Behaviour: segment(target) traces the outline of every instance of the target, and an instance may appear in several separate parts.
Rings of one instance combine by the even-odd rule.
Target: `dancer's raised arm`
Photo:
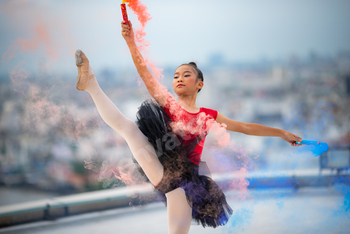
[[[128,46],[132,56],[133,61],[138,72],[140,76],[144,82],[151,96],[162,106],[164,106],[166,101],[166,92],[164,88],[156,78],[152,75],[148,69],[144,60],[139,50],[136,45],[135,41],[134,34],[131,22],[129,21],[130,27],[123,21],[121,22],[122,30],[122,35],[126,42]]]
[[[227,130],[232,131],[243,133],[247,135],[262,136],[269,136],[280,137],[289,143],[293,146],[297,146],[296,142],[301,142],[302,138],[296,135],[281,129],[273,128],[258,124],[254,123],[245,123],[237,121],[230,119],[219,113],[216,119],[217,123],[223,123],[227,125]]]

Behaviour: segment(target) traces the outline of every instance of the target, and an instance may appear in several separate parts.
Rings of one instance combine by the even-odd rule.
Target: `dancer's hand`
[[[302,138],[297,135],[293,134],[289,132],[285,131],[282,137],[282,139],[283,139],[291,144],[291,146],[301,146],[298,144],[295,143],[297,142],[301,142],[302,140]]]
[[[129,24],[130,26],[127,25],[125,21],[122,21],[121,24],[122,30],[121,32],[123,37],[127,43],[127,44],[135,42],[134,41],[134,34],[131,22],[129,20]]]

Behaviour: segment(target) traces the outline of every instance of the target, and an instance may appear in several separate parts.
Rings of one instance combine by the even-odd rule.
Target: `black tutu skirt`
[[[166,193],[180,187],[184,189],[188,203],[192,208],[192,219],[196,222],[204,227],[215,227],[226,224],[229,217],[232,213],[231,207],[227,204],[225,195],[219,187],[211,178],[204,175],[199,175],[199,166],[189,160],[195,156],[194,147],[206,136],[200,135],[192,134],[190,138],[186,135],[179,133],[175,134],[172,130],[171,125],[172,121],[170,117],[158,103],[152,100],[146,100],[140,107],[137,115],[137,119],[136,123],[139,128],[153,146],[164,169],[163,177],[161,181],[155,188],[159,193],[162,200],[166,206]],[[135,162],[139,171],[144,176],[147,181],[149,181],[140,166]]]

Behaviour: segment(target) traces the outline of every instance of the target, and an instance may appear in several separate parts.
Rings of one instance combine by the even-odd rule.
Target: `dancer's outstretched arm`
[[[128,46],[132,56],[133,61],[140,76],[144,82],[150,94],[161,106],[165,106],[166,96],[166,91],[157,79],[152,75],[148,69],[144,60],[139,50],[136,45],[135,41],[134,34],[131,22],[129,20],[129,27],[123,20],[121,24],[122,28],[122,34]]]
[[[230,119],[219,113],[216,119],[217,123],[223,123],[227,125],[227,130],[243,133],[247,135],[262,136],[269,136],[280,137],[291,144],[293,146],[300,145],[296,144],[297,141],[301,143],[302,139],[302,138],[296,135],[281,129],[273,128],[258,124],[254,123],[245,123],[237,121]]]

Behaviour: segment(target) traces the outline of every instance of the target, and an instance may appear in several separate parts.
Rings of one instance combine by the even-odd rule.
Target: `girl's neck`
[[[192,112],[198,112],[199,110],[199,109],[196,105],[196,95],[191,95],[193,96],[178,96],[178,102],[181,106],[183,108],[187,111]]]

